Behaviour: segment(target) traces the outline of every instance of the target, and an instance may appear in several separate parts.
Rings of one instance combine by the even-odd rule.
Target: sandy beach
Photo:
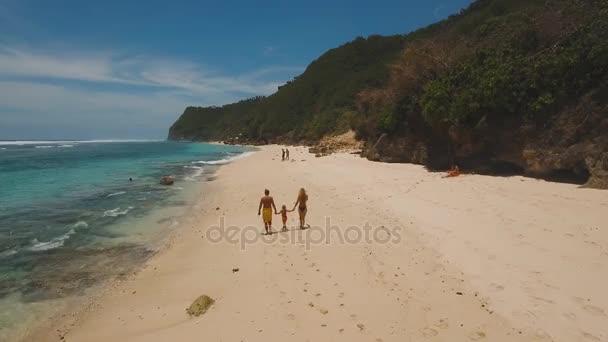
[[[417,165],[373,163],[350,154],[336,154],[317,159],[303,147],[291,149],[292,162],[281,162],[281,146],[265,146],[255,154],[221,167],[177,232],[167,242],[167,246],[130,279],[116,282],[75,320],[34,339],[56,341],[62,336],[66,341],[330,341],[608,341],[608,230],[608,192],[520,177],[496,177],[467,175],[448,180]],[[297,213],[289,213],[289,231],[263,239],[261,218],[257,215],[258,200],[267,187],[278,205],[293,206],[299,187],[305,187],[309,195],[308,230],[296,231]],[[198,296],[206,294],[216,301],[201,317],[189,317],[185,310]],[[280,230],[280,216],[274,216],[274,231]]]

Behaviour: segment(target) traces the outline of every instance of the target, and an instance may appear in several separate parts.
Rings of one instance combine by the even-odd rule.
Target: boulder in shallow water
[[[190,307],[186,309],[187,313],[191,316],[193,316],[197,317],[205,313],[208,309],[214,302],[214,300],[208,296],[206,295],[201,295],[192,303]]]
[[[163,176],[160,180],[160,184],[163,185],[172,185],[174,184],[174,180],[173,177],[169,176]]]

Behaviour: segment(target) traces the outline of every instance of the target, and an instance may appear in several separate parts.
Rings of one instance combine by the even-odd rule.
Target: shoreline
[[[143,214],[125,216],[119,223],[115,223],[108,227],[109,235],[116,234],[113,240],[116,248],[124,247],[124,254],[122,262],[113,256],[109,255],[100,261],[117,259],[113,262],[120,262],[120,272],[103,269],[87,268],[83,272],[90,272],[96,281],[80,288],[81,292],[51,299],[44,299],[37,302],[22,304],[21,312],[33,313],[27,317],[27,324],[13,326],[9,325],[3,336],[9,340],[28,341],[57,340],[87,312],[93,309],[108,291],[116,287],[126,279],[131,278],[140,271],[149,261],[165,251],[183,223],[183,218],[188,218],[197,199],[206,191],[206,185],[215,180],[215,174],[221,165],[232,160],[232,159],[211,160],[200,171],[196,170],[191,174],[187,173],[178,179],[182,180],[171,187],[161,187],[167,191],[165,199],[159,200],[153,208]],[[97,248],[101,256],[106,248]],[[145,251],[145,256],[136,255],[140,251]],[[189,162],[184,167],[189,168]],[[110,245],[108,250],[114,248]]]
[[[292,149],[293,162],[280,162],[280,146],[260,146],[255,154],[223,166],[216,171],[216,180],[205,184],[208,195],[196,200],[179,230],[164,244],[162,251],[148,260],[139,272],[104,292],[76,318],[74,326],[67,328],[66,341],[194,341],[203,336],[210,340],[340,339],[345,340],[423,340],[559,341],[604,339],[608,336],[604,323],[608,306],[608,297],[600,287],[608,278],[605,262],[608,258],[608,234],[597,227],[608,220],[608,201],[601,191],[519,177],[509,178],[469,175],[447,180],[416,165],[375,163],[342,153],[318,159],[299,146]],[[263,230],[256,214],[258,197],[267,186],[279,205],[284,203],[290,206],[300,186],[307,187],[311,197],[309,221],[314,227],[323,227],[328,217],[341,233],[354,226],[401,228],[388,236],[401,237],[394,242],[314,243],[308,234],[316,229],[273,235],[275,241],[248,243],[243,247],[223,240],[213,244],[206,235],[208,228],[221,223]],[[189,318],[184,311],[202,293],[217,300],[208,313],[198,318]],[[40,341],[57,340],[55,326],[48,336]],[[296,215],[289,213],[289,227],[296,225]]]
[[[143,218],[134,218],[138,223],[130,223],[142,227],[150,225],[156,226],[153,235],[145,237],[142,246],[153,253],[143,263],[133,264],[130,274],[123,276],[115,276],[83,290],[85,294],[58,299],[61,308],[55,312],[55,316],[45,319],[44,323],[34,327],[22,337],[21,341],[51,341],[64,340],[60,338],[86,316],[84,315],[98,307],[105,296],[119,288],[123,282],[133,279],[140,272],[154,259],[162,256],[169,248],[179,234],[179,227],[185,224],[186,220],[192,213],[200,195],[205,192],[207,185],[213,181],[220,165],[209,165],[213,167],[212,172],[207,172],[197,181],[187,181],[183,183],[196,188],[185,190],[190,192],[178,198],[189,202],[187,206],[165,207],[160,207],[149,213]],[[158,211],[168,211],[158,221]],[[184,184],[173,185],[184,188]]]

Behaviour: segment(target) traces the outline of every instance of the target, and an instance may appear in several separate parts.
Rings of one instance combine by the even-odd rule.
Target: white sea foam
[[[59,145],[55,144],[53,145],[42,145],[34,146],[34,148],[44,148],[42,149],[51,148],[71,148],[75,146],[72,144],[63,144]]]
[[[126,194],[126,191],[118,191],[120,192],[111,193],[106,196],[107,197],[112,197],[121,195]]]
[[[164,140],[146,140],[130,139],[126,140],[114,139],[104,139],[100,140],[59,140],[55,141],[51,140],[39,141],[0,141],[0,145],[13,145],[18,146],[31,145],[69,145],[77,143],[112,143],[135,142],[159,142]],[[64,147],[70,147],[66,146]]]
[[[3,258],[4,258],[17,254],[17,250],[13,249],[8,249],[10,250],[6,250],[0,253],[0,259]]]
[[[251,151],[239,154],[235,156],[223,159],[218,160],[204,161],[199,161],[191,162],[194,164],[199,164],[216,165],[220,165],[227,164],[233,161],[247,157],[255,153],[255,152]]]
[[[110,210],[105,211],[103,215],[103,217],[115,217],[123,215],[126,215],[133,207],[132,208],[131,206],[122,211],[120,210],[121,208],[120,207]]]
[[[88,223],[85,221],[79,221],[77,222],[71,227],[76,228],[88,228]]]
[[[63,246],[64,242],[63,240],[53,240],[46,242],[40,242],[36,239],[34,239],[33,241],[32,239],[33,246],[30,247],[29,250],[35,252],[45,251]]]
[[[76,231],[72,229],[65,234],[64,234],[49,241],[41,242],[35,238],[32,241],[32,246],[28,248],[31,251],[36,252],[45,251],[53,249],[58,248],[64,245],[65,241],[69,239],[71,235],[73,235]]]
[[[203,174],[204,170],[204,168],[199,166],[183,166],[186,168],[195,170],[190,176],[186,177],[185,176],[185,180],[192,181],[196,180],[199,176]]]

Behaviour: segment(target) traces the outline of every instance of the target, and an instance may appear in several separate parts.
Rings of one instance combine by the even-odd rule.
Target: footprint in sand
[[[439,332],[435,329],[428,327],[426,327],[422,329],[422,335],[427,338],[433,337],[438,335]]]
[[[601,341],[601,339],[594,335],[586,332],[582,332],[582,334],[585,338],[586,339],[592,341]]]
[[[435,326],[442,329],[446,329],[450,326],[449,325],[448,319],[440,319],[439,324],[438,322]]]
[[[574,297],[575,301],[587,312],[596,316],[605,316],[605,310],[601,308],[587,303],[587,300],[583,299],[584,298]]]
[[[475,341],[477,341],[485,338],[486,336],[487,335],[483,332],[479,331],[475,331],[468,334],[469,339]]]
[[[536,296],[534,296],[531,298],[537,302],[539,302],[547,304],[554,304],[554,301],[553,301],[549,299],[544,298]]]
[[[587,312],[597,316],[605,316],[605,312],[602,308],[587,304],[583,304],[583,309]]]
[[[287,315],[287,319],[290,320],[295,320],[295,315],[290,313],[290,314]]]
[[[500,291],[504,290],[504,286],[501,285],[496,283],[491,283],[490,285],[493,290],[496,291]]]

